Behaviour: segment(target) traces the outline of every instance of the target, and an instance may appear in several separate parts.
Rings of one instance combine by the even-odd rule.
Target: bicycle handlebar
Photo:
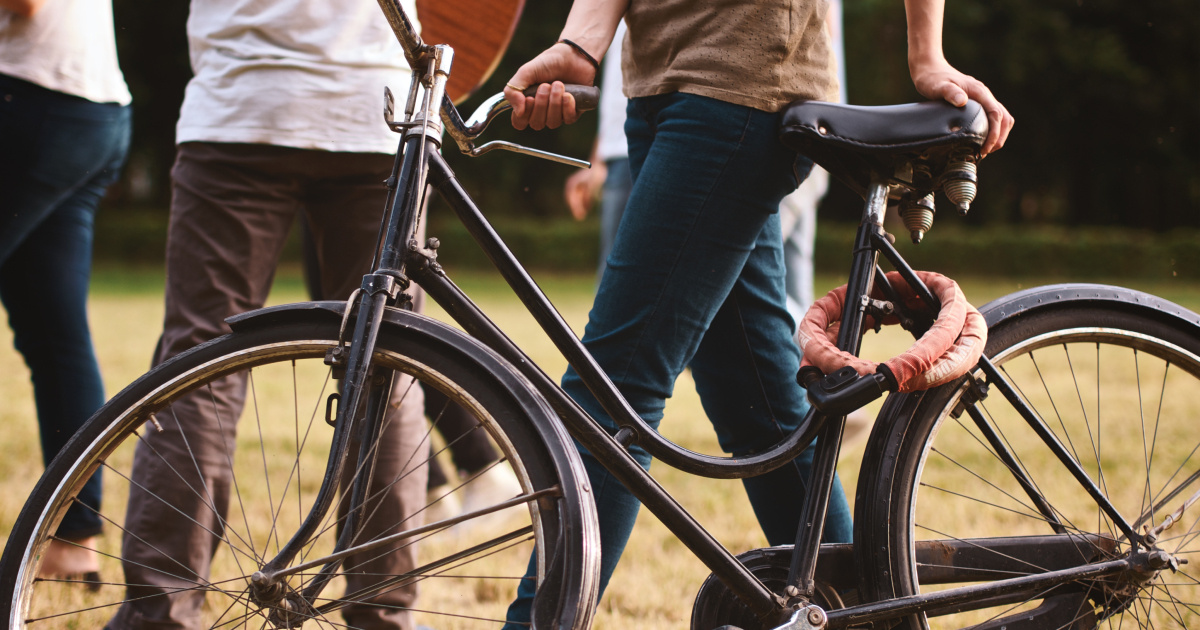
[[[464,143],[468,144],[479,136],[496,117],[511,110],[512,106],[501,92],[484,101],[471,115],[466,121],[462,120],[458,111],[448,97],[443,99],[442,110],[442,117],[447,126],[447,130],[461,148],[468,150]],[[599,100],[599,91],[597,87],[571,84],[566,86],[566,91],[575,98],[577,111],[588,111],[596,108]],[[529,96],[536,94],[537,85],[526,89],[524,95]]]
[[[496,148],[501,148],[579,166],[587,166],[586,162],[522,147],[505,142],[493,142],[478,148],[473,143],[496,117],[513,109],[501,92],[487,99],[464,121],[451,99],[443,94],[440,106],[440,116],[446,129],[464,154],[477,156]],[[452,52],[442,61],[435,51],[436,47],[424,43],[406,14],[399,0],[377,0],[379,5],[403,50],[407,61],[414,74],[432,77],[439,72],[428,67],[433,59],[435,63],[446,62],[444,70],[448,72]],[[588,111],[597,107],[599,99],[599,88],[580,85],[567,85],[566,90],[575,98],[577,111]],[[392,123],[390,116],[391,108],[389,95],[388,124],[398,131],[404,125]],[[533,96],[538,86],[532,86],[524,91],[526,95]]]

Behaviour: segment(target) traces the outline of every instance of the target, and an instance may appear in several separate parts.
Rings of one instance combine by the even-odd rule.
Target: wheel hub
[[[1151,585],[1160,573],[1165,570],[1176,572],[1181,564],[1186,563],[1186,559],[1181,559],[1165,551],[1158,549],[1151,549],[1130,556],[1131,568],[1112,582],[1101,582],[1097,584],[1103,594],[1103,601],[1096,602],[1102,609],[1099,613],[1101,619],[1107,618],[1126,610],[1135,602],[1140,594]]]
[[[269,577],[260,570],[251,577],[250,600],[267,612],[267,618],[272,627],[278,629],[300,629],[304,622],[314,617],[317,613],[308,602],[285,582],[276,578]]]

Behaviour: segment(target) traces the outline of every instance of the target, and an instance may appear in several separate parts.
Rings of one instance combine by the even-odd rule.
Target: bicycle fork
[[[383,311],[393,292],[388,283],[375,287],[379,276],[373,273],[364,280],[364,286],[373,289],[359,293],[358,314],[352,342],[349,347],[340,345],[329,352],[325,360],[337,370],[345,368],[340,395],[335,394],[331,400],[337,404],[331,448],[321,486],[305,520],[285,546],[251,578],[250,595],[257,603],[272,610],[271,620],[286,627],[314,616],[312,605],[344,560],[344,554],[337,554],[353,546],[361,524],[367,517],[365,509],[373,471],[375,437],[380,433],[394,378],[394,374],[372,371],[370,362],[381,323]],[[319,572],[300,593],[289,587],[284,580],[298,569],[289,566],[319,530],[334,501],[347,464],[350,449],[357,440],[359,446],[352,483],[342,500],[348,507],[333,554]]]
[[[272,621],[284,627],[313,617],[313,603],[350,553],[367,550],[386,541],[377,541],[355,549],[357,533],[365,518],[377,438],[381,431],[394,379],[393,373],[374,369],[372,360],[385,308],[392,304],[411,309],[411,300],[402,292],[410,283],[403,273],[404,251],[418,245],[407,237],[414,233],[424,195],[426,163],[422,158],[427,138],[423,131],[406,134],[401,141],[401,155],[389,181],[389,218],[375,272],[365,276],[361,288],[348,300],[343,330],[352,312],[357,312],[354,328],[347,345],[343,339],[326,355],[326,363],[342,374],[340,393],[331,397],[330,408],[337,404],[330,452],[321,486],[303,523],[279,553],[251,577],[250,595],[256,602],[272,610]],[[333,553],[326,556],[319,572],[300,593],[288,586],[285,578],[314,563],[290,566],[320,528],[335,499],[346,468],[349,450],[357,440],[360,445],[351,487],[346,489],[348,510]]]

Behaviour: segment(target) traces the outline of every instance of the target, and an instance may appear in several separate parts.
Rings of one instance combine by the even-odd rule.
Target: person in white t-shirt
[[[380,113],[383,86],[407,87],[409,76],[403,53],[374,0],[192,0],[187,29],[194,78],[188,84],[179,119],[168,244],[164,326],[156,362],[227,332],[226,317],[264,305],[279,254],[293,220],[306,221],[316,250],[323,294],[330,299],[347,299],[369,269],[398,137],[387,128]],[[109,625],[110,629],[194,627],[202,607],[204,588],[180,588],[178,575],[208,576],[222,517],[196,497],[195,511],[177,510],[188,494],[179,475],[155,474],[157,460],[198,461],[204,480],[188,479],[222,497],[232,483],[221,450],[231,448],[233,429],[205,410],[218,405],[175,404],[170,421],[161,421],[163,430],[149,431],[136,454],[123,555],[129,597]],[[372,490],[395,483],[370,510],[365,526],[401,523],[419,526],[426,485],[424,465],[407,472],[404,464],[425,460],[423,401],[416,387],[398,408],[391,407],[381,442]],[[415,585],[388,590],[366,603],[342,609],[347,627],[411,630]],[[347,578],[350,593],[388,575],[403,575],[415,566],[415,546],[375,557],[347,559],[360,569]],[[245,379],[210,394],[236,419],[245,401]],[[166,507],[155,496],[182,497]],[[408,389],[407,376],[396,385]]]
[[[17,348],[24,357],[32,379],[44,461],[48,462],[106,399],[87,321],[86,303],[91,265],[94,218],[100,201],[124,164],[130,141],[130,96],[117,62],[110,0],[0,0],[0,221],[0,291]],[[79,501],[68,510],[42,560],[42,576],[98,583],[99,559],[94,549],[103,524],[95,512],[101,497],[101,479],[98,473],[80,490]]]

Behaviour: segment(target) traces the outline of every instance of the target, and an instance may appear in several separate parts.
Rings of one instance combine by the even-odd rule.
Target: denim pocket
[[[795,186],[797,189],[810,174],[814,165],[812,160],[801,154],[798,153],[793,163],[793,176],[795,179]]]

